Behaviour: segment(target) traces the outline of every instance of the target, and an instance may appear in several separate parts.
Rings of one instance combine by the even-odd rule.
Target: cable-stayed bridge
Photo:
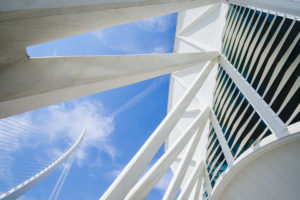
[[[57,199],[60,191],[76,155],[76,151],[78,148],[84,137],[85,131],[83,131],[75,142],[63,152],[60,152],[55,155],[53,151],[62,150],[58,145],[51,145],[50,131],[53,124],[44,125],[32,124],[31,121],[22,116],[18,117],[19,118],[13,117],[0,120],[0,135],[1,141],[0,145],[1,169],[1,179],[7,179],[5,180],[1,180],[0,185],[1,190],[0,197],[1,200],[16,199],[25,193],[45,178],[61,165],[65,162],[61,175],[48,200]],[[62,136],[60,140],[64,139]]]

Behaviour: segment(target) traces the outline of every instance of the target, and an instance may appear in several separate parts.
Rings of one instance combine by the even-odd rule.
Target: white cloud
[[[104,30],[102,29],[100,30],[94,31],[90,33],[92,35],[96,37],[100,40],[102,40],[104,35]]]
[[[42,147],[32,141],[42,142],[43,141],[48,143],[44,150],[48,158],[57,158],[65,151],[55,145],[63,141],[69,143],[68,147],[77,140],[83,129],[85,129],[86,133],[81,145],[76,154],[76,163],[81,165],[85,159],[89,159],[89,149],[92,148],[108,154],[114,162],[117,155],[117,150],[114,146],[110,144],[109,137],[114,129],[114,118],[119,114],[128,110],[137,104],[159,86],[165,80],[165,76],[155,80],[145,89],[131,99],[109,116],[104,109],[103,104],[99,101],[81,101],[75,100],[51,106],[32,112],[0,120],[0,138],[5,136],[2,135],[8,130],[10,126],[15,126],[11,133],[15,137],[10,137],[6,138],[4,143],[0,145],[0,149],[3,150],[1,154],[6,154],[18,151],[29,145],[35,149],[39,149]],[[9,165],[2,168],[3,173],[10,169]],[[37,141],[37,136],[44,137],[43,140]],[[41,135],[37,135],[37,132],[44,133]],[[35,141],[31,139],[35,137]],[[3,125],[8,123],[8,126]]]
[[[14,160],[12,156],[8,154],[4,154],[4,155],[1,154],[0,171],[0,182],[4,182],[8,185],[11,185],[13,180],[13,176],[11,170],[10,171],[12,163],[13,165],[13,160]],[[2,192],[7,192],[5,191],[1,191],[4,189],[2,188],[0,188],[0,195],[1,193]]]
[[[159,46],[161,47],[155,47],[154,49],[154,53],[164,53],[168,52],[168,48],[163,46]]]
[[[77,160],[80,161],[84,159],[88,156],[87,150],[90,148],[95,148],[100,151],[104,151],[110,155],[113,160],[116,155],[116,151],[114,147],[109,144],[108,137],[114,129],[114,123],[112,118],[105,115],[103,105],[98,101],[85,101],[81,102],[75,101],[70,102],[64,103],[48,107],[47,111],[47,115],[49,120],[51,124],[55,124],[51,130],[50,136],[50,140],[54,143],[62,139],[61,134],[63,134],[69,141],[73,143],[79,136],[83,129],[85,129],[86,133],[81,145],[77,153]]]
[[[52,106],[28,113],[0,120],[0,136],[1,140],[0,145],[0,156],[19,155],[17,153],[24,151],[24,147],[29,153],[33,153],[31,157],[41,156],[42,155],[48,157],[48,164],[58,158],[66,149],[65,147],[72,145],[78,138],[84,127],[86,131],[85,137],[76,154],[76,160],[78,164],[81,164],[83,160],[88,159],[89,156],[87,151],[91,148],[97,149],[98,151],[107,153],[114,160],[117,153],[116,149],[109,143],[109,136],[114,129],[114,123],[112,118],[105,115],[103,105],[98,101],[76,101],[76,100]],[[0,165],[0,179],[6,173],[10,172],[12,163],[7,159]],[[64,143],[63,147],[58,148],[57,144],[61,144]]]
[[[137,22],[134,23],[136,26],[143,30],[150,32],[164,32],[170,28],[173,24],[173,21],[172,16],[168,15],[164,15],[166,16],[161,16],[148,19],[141,20]]]
[[[142,50],[144,49],[140,49],[135,42],[136,41],[132,38],[126,38],[126,40],[122,40],[122,42],[118,41],[121,39],[113,40],[112,38],[115,37],[121,37],[119,32],[117,30],[117,33],[114,29],[106,28],[108,29],[103,29],[92,32],[90,34],[100,40],[103,45],[115,51],[125,53],[132,53],[134,52],[136,54],[145,52]]]
[[[109,143],[109,137],[114,129],[114,124],[113,119],[105,114],[103,106],[100,101],[81,101],[76,100],[56,105],[51,106],[28,113],[0,120],[0,154],[0,158],[5,160],[5,162],[0,162],[0,182],[5,183],[3,190],[7,190],[15,186],[33,175],[38,171],[27,170],[31,167],[26,160],[29,159],[35,163],[34,168],[40,168],[40,170],[47,166],[63,154],[67,147],[70,147],[79,136],[84,127],[86,131],[85,137],[80,146],[76,154],[76,162],[79,166],[86,164],[93,163],[93,158],[89,155],[89,151],[93,149],[98,151],[107,153],[111,158],[114,161],[118,151]],[[20,174],[20,169],[26,169]],[[26,157],[23,158],[22,154],[26,154]],[[15,171],[17,168],[19,172]]]
[[[57,51],[58,50],[54,49],[53,54],[53,56],[56,56],[54,57],[58,56]]]
[[[173,176],[173,175],[170,169],[169,169],[160,180],[156,185],[155,188],[156,189],[160,190],[161,192],[165,192],[168,187],[171,180]]]
[[[36,198],[25,195],[23,195],[17,199],[20,200],[39,200],[37,199]]]
[[[141,39],[136,38],[143,38],[143,35],[140,35],[141,33],[150,32],[154,33],[165,32],[169,30],[174,24],[174,15],[166,15],[164,16],[156,17],[154,18],[146,19],[131,23],[127,26],[125,25],[121,25],[117,27],[108,28],[95,31],[88,33],[100,40],[103,45],[113,50],[118,52],[125,53],[136,54],[145,53],[145,44],[141,43]],[[152,46],[155,44],[148,44],[146,49],[148,49],[147,53],[160,53],[166,52],[170,49],[162,46],[158,47]],[[125,27],[131,27],[129,29]],[[161,43],[166,43],[165,41]]]
[[[122,169],[115,169],[111,171],[110,175],[112,179],[115,179],[122,171]],[[123,167],[122,166],[122,168],[123,168]]]

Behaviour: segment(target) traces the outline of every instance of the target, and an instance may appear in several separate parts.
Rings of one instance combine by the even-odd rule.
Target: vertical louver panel
[[[273,14],[231,4],[228,11],[226,24],[222,39],[222,53],[228,60],[251,85],[287,126],[299,121],[300,117],[299,113],[300,109],[299,103],[300,95],[300,81],[299,77],[300,69],[299,63],[300,59],[299,55],[300,47],[299,43],[300,33],[300,22],[295,19],[291,19]],[[225,79],[222,78],[225,89],[230,88],[230,84],[225,75]],[[219,95],[217,89],[216,94],[223,98],[223,91]]]
[[[216,181],[221,174],[227,167],[227,163],[226,161],[220,145],[216,135],[216,133],[211,123],[210,125],[210,129],[209,136],[208,140],[209,140],[207,148],[207,156],[206,160],[207,170],[212,187],[215,185]]]
[[[226,140],[235,159],[237,157],[252,145],[259,141],[263,138],[271,134],[271,132],[266,125],[245,97],[226,72],[222,68],[222,66],[219,66],[219,77],[217,77],[216,92],[214,99],[214,104],[213,109]],[[211,140],[209,140],[208,147],[208,153],[211,147],[214,142],[213,136],[211,136]]]

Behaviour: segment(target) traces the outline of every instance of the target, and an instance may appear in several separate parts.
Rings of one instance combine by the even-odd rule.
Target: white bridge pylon
[[[25,181],[14,188],[5,193],[0,196],[0,200],[11,200],[16,199],[28,191],[38,183],[48,176],[76,151],[84,137],[85,133],[84,129],[81,134],[75,143],[62,155],[56,160],[47,167],[35,175]]]

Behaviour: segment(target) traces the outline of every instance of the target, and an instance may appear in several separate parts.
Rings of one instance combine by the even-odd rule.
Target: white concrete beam
[[[212,188],[211,184],[207,170],[207,167],[206,164],[204,170],[203,168],[204,172],[204,181],[205,185],[209,198],[211,198],[212,192]]]
[[[221,128],[215,115],[213,111],[211,111],[210,114],[210,120],[216,132],[217,138],[222,149],[222,151],[229,166],[231,167],[233,164],[234,159],[227,143]]]
[[[200,177],[199,177],[195,187],[195,193],[193,195],[195,196],[191,199],[196,200],[200,200],[201,197],[200,196],[201,189],[203,180],[204,180],[203,177],[204,176]]]
[[[181,11],[192,8],[220,2],[220,0],[152,0],[147,1],[141,0],[116,0],[112,1],[106,0],[88,0],[84,1],[74,0],[56,0],[52,1],[42,0],[29,0],[25,2],[21,0],[12,1],[8,0],[1,0],[0,4],[0,65],[8,57],[13,60],[19,57],[16,53],[16,49],[23,50],[22,55],[26,57],[25,48],[28,46],[42,43],[67,37],[92,31],[113,26],[127,23],[139,20],[163,15]]]
[[[178,198],[178,200],[184,200],[188,199],[192,190],[196,183],[199,178],[203,177],[204,169],[204,165],[203,161],[199,161],[201,162],[198,162],[188,180],[185,186],[183,187],[181,192]]]
[[[188,168],[194,155],[195,150],[199,143],[199,141],[202,135],[203,130],[204,126],[203,128],[199,128],[197,132],[194,136],[189,143],[186,151],[184,154],[183,158],[180,163],[177,170],[174,174],[172,179],[167,189],[163,198],[163,200],[174,200],[179,190],[183,180],[186,174]]]
[[[217,52],[209,52],[207,53],[175,54],[126,55],[127,56],[96,56],[74,57],[55,57],[26,59],[12,66],[3,69],[0,74],[0,118],[20,113],[41,107],[106,90],[122,86],[190,67],[207,61],[216,58],[218,54]]]

